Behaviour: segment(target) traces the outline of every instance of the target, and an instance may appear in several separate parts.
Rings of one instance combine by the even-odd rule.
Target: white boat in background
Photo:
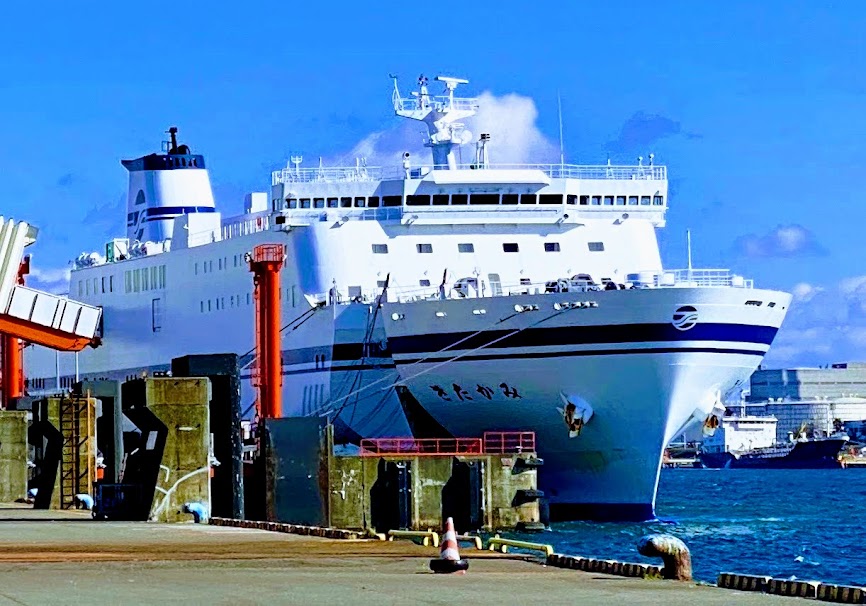
[[[418,162],[406,152],[394,169],[369,167],[361,158],[353,166],[304,168],[300,156],[272,175],[270,192],[249,194],[243,216],[223,219],[214,202],[204,157],[177,143],[175,129],[163,151],[122,163],[129,173],[127,234],[97,253],[80,256],[71,275],[71,295],[104,309],[103,346],[75,357],[30,347],[26,361],[30,391],[67,389],[76,376],[119,378],[168,369],[172,358],[188,354],[237,352],[248,369],[255,339],[252,279],[244,256],[260,243],[283,243],[288,253],[282,274],[284,414],[328,416],[344,439],[397,436],[479,436],[486,430],[534,430],[544,465],[539,477],[555,518],[642,519],[652,518],[663,449],[687,424],[707,418],[722,393],[745,383],[768,349],[789,307],[789,294],[755,289],[750,281],[723,270],[664,270],[656,238],[668,207],[668,171],[651,157],[632,166],[551,164],[495,165],[495,133],[470,134],[463,122],[479,109],[478,99],[454,96],[461,79],[438,77],[445,93],[431,96],[425,78],[410,97],[401,96],[395,79],[392,101],[396,115],[425,124],[433,162]],[[475,141],[472,163],[461,166],[454,150]],[[256,393],[244,380],[244,402],[251,405]]]

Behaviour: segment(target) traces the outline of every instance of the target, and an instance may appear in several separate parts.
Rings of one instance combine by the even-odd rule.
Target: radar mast
[[[394,83],[394,91],[392,96],[395,112],[398,116],[424,122],[428,129],[428,136],[424,144],[432,149],[434,169],[457,169],[457,163],[453,147],[469,143],[472,139],[472,135],[459,120],[474,116],[478,108],[478,99],[455,97],[454,92],[458,84],[467,84],[469,80],[437,75],[436,80],[445,84],[444,94],[440,96],[431,96],[428,91],[428,79],[422,75],[418,78],[418,91],[413,91],[410,97],[402,97],[398,89],[396,76],[392,76]]]

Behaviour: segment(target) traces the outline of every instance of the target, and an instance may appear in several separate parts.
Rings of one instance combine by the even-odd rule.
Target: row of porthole
[[[598,302],[594,301],[577,301],[573,302],[558,302],[553,304],[553,310],[560,311],[570,309],[579,309],[598,308]],[[517,313],[524,313],[540,310],[539,306],[534,304],[527,305],[515,304],[513,309]],[[395,312],[391,314],[392,321],[397,321],[405,319],[405,314]],[[486,315],[486,309],[480,308],[472,310],[473,315]],[[435,316],[440,318],[447,317],[447,313],[441,310],[435,312]]]

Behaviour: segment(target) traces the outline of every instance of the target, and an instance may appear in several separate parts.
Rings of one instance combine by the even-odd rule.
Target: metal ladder
[[[60,467],[60,509],[69,509],[75,506],[75,494],[90,492],[90,483],[93,471],[91,467],[91,451],[92,419],[88,399],[63,397],[59,404],[59,428],[62,440]]]

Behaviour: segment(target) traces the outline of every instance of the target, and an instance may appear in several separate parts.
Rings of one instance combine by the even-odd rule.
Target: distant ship
[[[699,454],[700,463],[705,467],[712,468],[810,469],[841,468],[840,453],[850,438],[840,431],[828,436],[811,435],[806,426],[802,426],[796,436],[791,434],[787,443],[780,443],[775,439],[777,419],[771,416],[744,415],[725,416],[713,435],[707,436]]]

